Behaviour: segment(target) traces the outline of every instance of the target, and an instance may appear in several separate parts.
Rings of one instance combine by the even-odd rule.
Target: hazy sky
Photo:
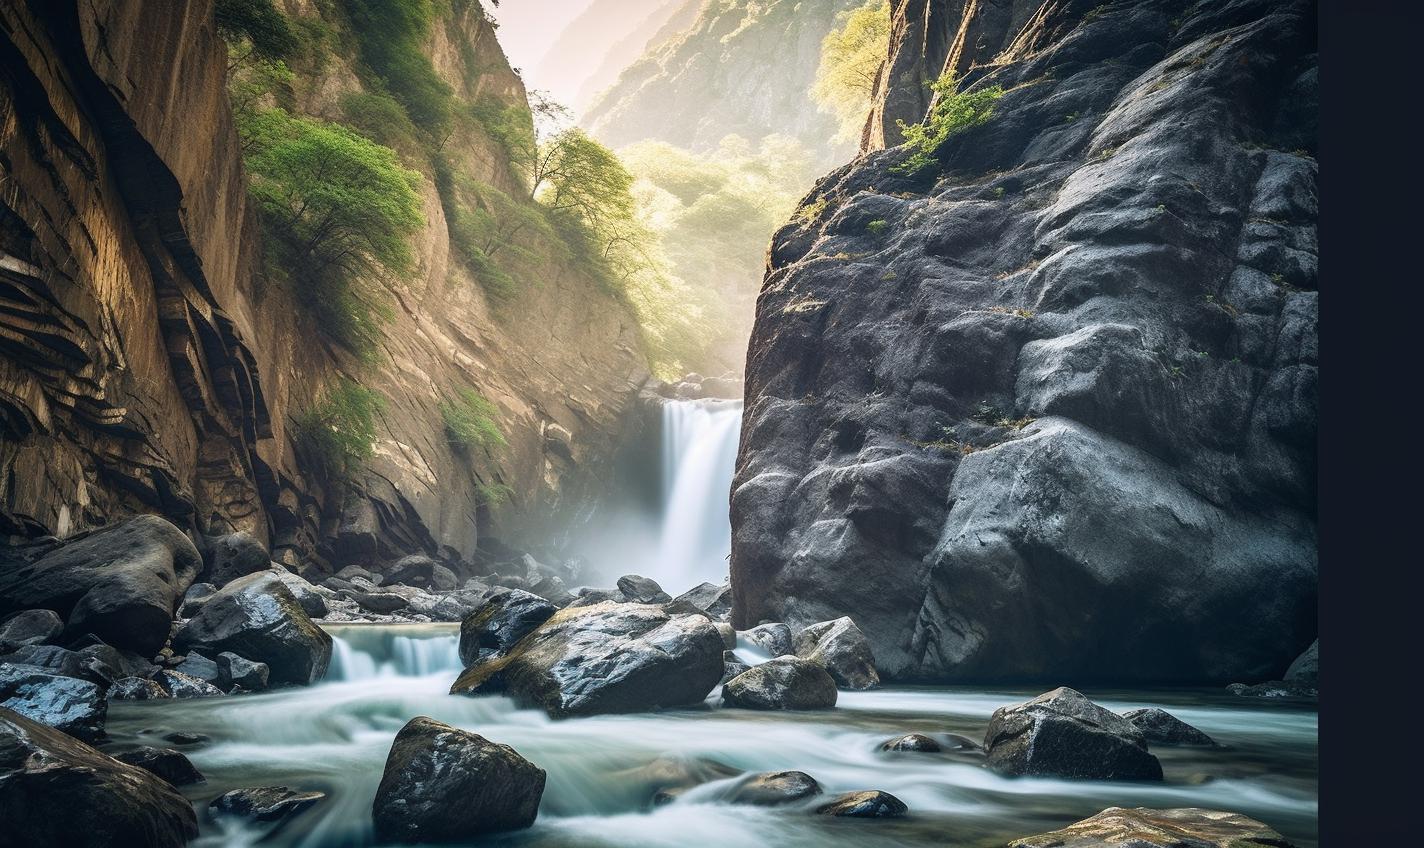
[[[536,88],[548,88],[547,84],[531,77],[540,59],[569,22],[591,4],[592,0],[503,0],[497,9],[488,2],[484,4],[499,25],[497,37],[512,65],[524,73],[526,83]]]

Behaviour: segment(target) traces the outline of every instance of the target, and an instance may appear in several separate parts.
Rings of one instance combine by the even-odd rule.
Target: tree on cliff
[[[864,5],[840,16],[840,26],[829,33],[824,40],[813,95],[822,110],[835,115],[840,125],[839,138],[852,141],[858,140],[874,94],[880,67],[887,56],[891,18],[889,0],[871,0]]]

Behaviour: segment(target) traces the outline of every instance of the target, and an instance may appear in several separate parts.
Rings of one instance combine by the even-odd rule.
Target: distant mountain
[[[685,0],[594,0],[560,29],[549,27],[556,34],[548,43],[547,50],[528,68],[526,81],[533,87],[547,90],[557,100],[578,110],[581,102],[585,106],[592,97],[615,80],[619,72],[641,56],[650,39]]]
[[[665,0],[662,4],[639,22],[636,28],[610,47],[597,67],[587,74],[571,104],[576,112],[582,113],[607,89],[616,82],[621,72],[642,57],[644,53],[685,30],[694,22],[704,0]],[[621,4],[624,0],[600,0],[594,8],[602,4]],[[565,33],[574,31],[572,25]]]

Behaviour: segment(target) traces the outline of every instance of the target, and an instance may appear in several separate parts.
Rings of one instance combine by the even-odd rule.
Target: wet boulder
[[[211,683],[176,670],[166,669],[156,673],[154,679],[168,691],[174,699],[187,699],[223,696],[224,692]]]
[[[371,810],[377,842],[405,844],[468,841],[485,834],[522,829],[533,825],[544,789],[547,774],[509,747],[489,741],[480,736],[422,716],[410,720],[395,737]]]
[[[0,822],[4,822],[4,836],[16,844],[97,848],[101,846],[144,846],[148,848],[179,848],[198,835],[197,820],[191,804],[169,783],[144,770],[121,762],[67,735],[6,709],[0,709]]]
[[[398,584],[427,589],[434,587],[436,568],[443,568],[433,559],[422,554],[415,554],[403,558],[394,563],[386,572],[382,581],[383,585],[393,585]],[[449,588],[455,588],[452,584]]]
[[[227,652],[269,665],[271,682],[307,685],[321,679],[330,661],[333,643],[330,636],[320,629],[302,609],[282,580],[266,571],[237,579],[224,587],[205,604],[198,614],[180,629],[174,640],[175,648],[185,652],[199,650],[211,655]]]
[[[773,806],[800,801],[823,793],[818,782],[808,774],[798,771],[779,771],[754,774],[730,789],[723,800],[729,803],[762,806]]]
[[[1284,680],[1313,686],[1317,684],[1319,676],[1319,667],[1318,638],[1311,645],[1311,646],[1293,661],[1287,670]]]
[[[704,615],[673,615],[657,606],[606,602],[586,607],[567,608],[556,613],[504,655],[479,661],[458,678],[451,691],[457,694],[509,693],[520,703],[545,709],[553,717],[633,712],[700,703],[718,683],[723,671],[721,636]]]
[[[211,539],[205,565],[199,580],[221,588],[237,578],[268,569],[272,562],[267,548],[257,539],[248,532],[238,532]]]
[[[617,587],[627,601],[634,603],[649,604],[658,604],[670,602],[673,598],[665,592],[657,582],[649,578],[633,574],[618,578]]]
[[[724,647],[730,651],[736,648],[737,634],[734,628],[728,623],[714,620],[714,625],[723,638]]]
[[[171,622],[179,601],[201,567],[201,558],[195,546],[176,526],[157,516],[143,515],[69,539],[36,559],[0,571],[0,615],[23,610],[50,609],[66,621],[65,637],[73,639],[91,633],[110,645],[148,656],[156,655],[168,639]]]
[[[299,605],[308,616],[315,619],[327,617],[328,611],[326,601],[318,588],[302,577],[282,568],[274,568],[269,571],[284,583],[296,599]]]
[[[32,645],[21,648],[10,654],[0,657],[0,662],[37,668],[52,674],[85,680],[105,688],[124,674],[115,664],[122,666],[123,662],[112,649],[105,646],[89,646],[77,651],[50,645]]]
[[[392,592],[365,592],[353,594],[353,598],[362,609],[379,614],[389,614],[404,609],[409,605],[409,601],[399,594]]]
[[[722,702],[725,706],[764,710],[814,710],[834,707],[838,694],[836,684],[824,667],[816,663],[793,656],[782,656],[751,668],[726,682],[722,691]]]
[[[869,641],[850,617],[844,617],[807,626],[794,636],[794,646],[796,655],[824,666],[840,687],[853,690],[867,690],[879,687],[880,679],[875,667]]]
[[[720,682],[724,684],[751,669],[750,665],[735,660],[733,661],[724,661],[724,668],[722,677]]]
[[[221,670],[217,662],[195,651],[186,655],[181,663],[174,667],[173,671],[208,683],[219,688],[223,688],[223,678]]]
[[[791,629],[785,624],[768,622],[738,633],[739,637],[772,657],[795,654],[794,640]]]
[[[180,618],[191,618],[213,594],[217,592],[218,587],[211,583],[194,583],[185,593],[180,604],[177,614]]]
[[[479,609],[461,622],[459,649],[462,662],[468,667],[485,658],[505,653],[523,638],[554,615],[557,609],[552,603],[532,593],[515,589],[500,589],[490,594]]]
[[[185,754],[172,749],[143,746],[114,754],[114,758],[122,762],[142,769],[156,775],[174,786],[182,786],[206,782],[203,776]]]
[[[103,727],[107,712],[107,701],[101,688],[93,682],[76,678],[57,675],[37,667],[6,663],[0,665],[0,707],[88,742],[103,737]]]
[[[1157,809],[1112,807],[1058,831],[1022,838],[1009,843],[1009,848],[1099,848],[1106,845],[1130,845],[1136,848],[1177,848],[1188,845],[1198,848],[1237,848],[1241,846],[1273,846],[1277,848],[1293,848],[1292,844],[1281,835],[1261,822],[1239,814],[1198,808]]]
[[[917,733],[912,733],[888,740],[879,746],[879,750],[889,752],[940,753],[944,747],[936,740],[926,735]]]
[[[867,790],[845,793],[834,797],[824,804],[815,808],[818,814],[838,817],[861,818],[889,818],[902,817],[909,809],[901,800],[890,794],[879,790]]]
[[[36,609],[17,612],[0,618],[0,654],[6,654],[19,648],[47,644],[56,641],[64,630],[64,623],[54,611],[46,609]]]
[[[282,822],[310,808],[326,797],[324,792],[298,790],[283,786],[255,787],[232,790],[219,796],[209,803],[209,807],[216,815],[227,816],[265,823],[275,823]]]
[[[528,591],[548,601],[556,606],[561,607],[566,605],[575,599],[565,583],[560,577],[552,575],[545,575],[529,583]]]
[[[1073,689],[1061,687],[1021,704],[999,708],[993,713],[985,735],[984,746],[988,767],[1007,776],[1046,776],[1087,779],[1161,781],[1163,772],[1157,758],[1148,752],[1144,737],[1130,721],[1097,705]]]
[[[680,595],[673,600],[685,602],[698,609],[715,621],[724,620],[730,615],[732,600],[731,585],[726,583],[720,585],[704,582]]]
[[[142,677],[131,676],[118,679],[110,687],[106,696],[109,701],[122,700],[152,700],[170,698],[171,694],[157,681]]]
[[[1123,713],[1123,718],[1127,719],[1141,734],[1150,745],[1216,746],[1213,739],[1195,727],[1158,708],[1142,708]]]
[[[741,774],[740,770],[716,761],[698,757],[674,755],[664,755],[642,766],[620,771],[610,777],[610,785],[628,789],[630,803],[645,803],[650,800],[653,806],[660,806],[674,801],[688,790],[713,781],[734,777]]]
[[[222,652],[216,659],[221,678],[220,688],[231,690],[236,687],[249,692],[267,689],[271,669],[264,663],[251,661],[231,652]]]

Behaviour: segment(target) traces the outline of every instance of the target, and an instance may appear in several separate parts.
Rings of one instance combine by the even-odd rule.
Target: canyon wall
[[[196,534],[251,530],[292,566],[327,568],[345,561],[377,562],[415,551],[468,559],[484,533],[529,544],[585,507],[646,369],[631,312],[585,272],[552,258],[531,271],[538,280],[498,310],[463,265],[452,260],[444,210],[427,166],[422,190],[425,224],[414,240],[416,271],[384,285],[394,311],[374,367],[327,343],[287,289],[262,281],[259,226],[246,198],[246,179],[227,94],[228,55],[207,0],[176,4],[66,1],[0,4],[0,301],[0,504],[10,533],[68,535],[137,512],[157,512]],[[292,443],[293,420],[344,375],[385,397],[373,459],[347,491],[328,491]],[[476,3],[442,7],[427,46],[434,69],[465,102],[483,96],[522,106],[525,95]],[[473,456],[452,447],[439,405],[467,387],[494,401],[508,448]],[[299,112],[333,119],[341,94],[362,89],[351,57],[341,56],[295,84]],[[449,139],[444,151],[456,169],[514,192],[507,156],[493,140],[475,133]],[[339,32],[343,20],[331,4],[287,0],[285,10]],[[481,494],[494,484],[515,493],[502,507]]]
[[[867,124],[866,154],[822,179],[773,240],[746,368],[746,412],[731,502],[736,626],[772,619],[799,625],[849,614],[871,638],[881,672],[892,679],[1197,683],[1278,678],[1316,636],[1316,12],[1312,2],[1146,0],[1141,2],[899,0],[877,109]],[[932,105],[922,82],[954,70],[963,92],[999,93],[987,120],[952,132],[923,171],[905,166],[913,151],[885,133],[896,117],[914,122]]]

